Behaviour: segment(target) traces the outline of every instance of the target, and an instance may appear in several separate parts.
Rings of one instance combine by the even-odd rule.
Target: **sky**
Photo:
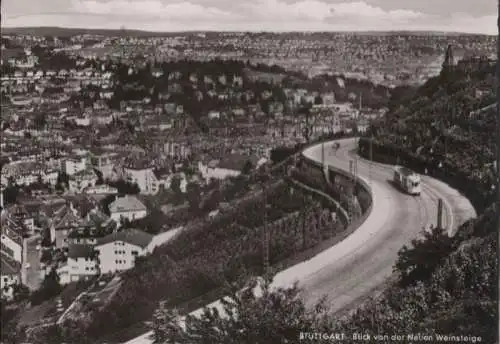
[[[61,27],[117,29],[121,28],[151,31],[324,31],[362,31],[415,30],[446,31],[491,34],[497,34],[497,0],[304,0],[37,0],[2,0],[2,27],[57,26]]]

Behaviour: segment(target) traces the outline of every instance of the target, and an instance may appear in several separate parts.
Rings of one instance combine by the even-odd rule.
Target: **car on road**
[[[37,245],[36,248],[37,252],[38,251],[41,249],[41,245]]]
[[[24,269],[29,269],[31,267],[30,263],[26,263],[24,267],[26,268]]]

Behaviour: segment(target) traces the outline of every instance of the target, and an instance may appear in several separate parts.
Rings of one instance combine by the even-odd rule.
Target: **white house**
[[[16,204],[10,206],[5,209],[7,215],[2,218],[2,228],[7,226],[17,234],[21,236],[27,229],[29,231],[25,234],[33,234],[36,229],[35,224],[34,218],[35,214],[28,212],[25,206],[21,204]],[[6,224],[4,227],[4,223]]]
[[[203,178],[207,182],[212,179],[217,179],[221,180],[230,177],[235,177],[240,175],[245,167],[245,165],[249,163],[252,169],[257,166],[257,162],[253,156],[245,156],[237,154],[234,154],[219,161],[217,160],[213,160],[209,162],[205,165],[201,160],[198,164],[198,168]]]
[[[87,161],[84,156],[79,158],[70,158],[66,159],[61,162],[62,165],[61,168],[66,174],[70,176],[75,174],[86,169],[87,163]]]
[[[55,170],[44,170],[41,176],[44,183],[47,183],[54,186],[55,185],[57,184],[58,172]]]
[[[100,185],[90,186],[82,190],[87,194],[117,194],[118,192],[117,188],[115,188],[105,184]]]
[[[90,126],[91,122],[91,120],[90,116],[86,115],[82,117],[78,117],[74,119],[75,123],[77,126],[83,126],[87,127]]]
[[[219,162],[218,160],[212,160],[205,165],[201,160],[198,165],[198,168],[204,180],[207,182],[213,179],[223,180],[229,177],[235,177],[241,174],[241,171],[231,169],[223,168],[218,168]]]
[[[3,184],[4,183],[0,183],[0,215],[3,211],[4,207],[4,202],[3,193],[5,188]]]
[[[220,119],[221,115],[219,111],[209,111],[208,116],[209,119]]]
[[[134,196],[127,195],[123,197],[117,197],[116,200],[109,205],[110,216],[113,220],[119,224],[122,219],[127,219],[130,221],[137,220],[143,218],[147,216],[147,209],[145,205],[141,202]]]
[[[99,266],[101,274],[112,273],[127,270],[135,266],[135,257],[146,255],[146,254],[150,253],[149,247],[153,239],[153,236],[140,230],[133,229],[129,229],[113,233],[100,239],[94,249],[98,252]]]
[[[18,262],[22,263],[22,258],[23,240],[21,236],[9,228],[9,223],[7,222],[11,220],[6,219],[2,224],[1,233],[1,252],[6,254],[13,259]]]
[[[34,172],[22,172],[15,176],[15,180],[16,184],[21,185],[27,186],[33,184],[37,182],[40,176],[38,173]]]
[[[90,159],[92,166],[98,170],[102,173],[104,179],[109,179],[113,173],[113,169],[115,165],[113,159],[114,161],[115,154],[108,153],[104,152],[91,152],[91,156]]]
[[[8,257],[2,253],[1,255],[0,274],[0,281],[1,297],[10,301],[13,297],[13,287],[20,284],[21,278],[20,279],[21,264],[12,260]]]
[[[57,272],[60,278],[60,284],[66,284],[83,280],[88,279],[99,274],[99,266],[96,253],[91,245],[72,244],[68,246],[68,259],[65,265],[59,268]]]
[[[138,185],[140,189],[140,194],[156,194],[158,191],[158,181],[153,171],[153,168],[148,167],[144,168],[130,167],[131,166],[123,168],[128,182],[134,183]]]
[[[98,180],[98,178],[94,171],[89,169],[88,169],[77,172],[69,177],[69,190],[72,192],[78,193],[82,192],[86,188],[95,186]]]

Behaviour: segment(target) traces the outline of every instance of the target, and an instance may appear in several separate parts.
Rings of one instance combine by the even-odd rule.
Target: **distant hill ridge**
[[[302,33],[293,31],[287,32],[250,32],[228,31],[187,31],[157,32],[137,30],[104,29],[71,28],[57,27],[2,27],[2,35],[9,35],[13,34],[41,36],[58,36],[62,37],[88,34],[92,35],[111,36],[120,36],[124,37],[129,36],[137,37],[154,36],[162,36],[167,37],[182,34],[213,33],[237,33],[260,34],[271,34],[280,35],[296,33]],[[488,36],[488,35],[452,32],[426,31],[335,31],[329,32],[319,31],[317,32],[303,32],[307,34],[321,34],[325,33],[334,34],[373,35],[387,36],[400,35],[421,35],[444,36]]]

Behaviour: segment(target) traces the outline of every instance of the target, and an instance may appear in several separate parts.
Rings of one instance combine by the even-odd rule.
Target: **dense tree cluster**
[[[228,296],[222,300],[223,306],[222,310],[208,309],[199,317],[188,316],[185,322],[186,330],[179,326],[179,313],[174,309],[169,309],[165,303],[160,303],[160,307],[155,311],[151,325],[153,332],[152,340],[156,343],[232,343],[236,344],[245,343],[251,344],[260,343],[291,343],[298,342],[301,332],[308,332],[326,322],[326,309],[322,301],[312,310],[307,310],[300,298],[300,291],[296,286],[271,290],[266,282],[260,284],[255,283],[239,292],[236,288],[228,289]],[[232,319],[226,315],[233,315]]]
[[[139,193],[140,189],[138,185],[133,183],[130,183],[126,181],[122,180],[118,180],[116,181],[109,181],[107,184],[112,187],[117,189],[118,193],[124,195],[134,195]]]
[[[227,109],[236,106],[259,105],[264,113],[270,114],[271,104],[275,102],[286,103],[287,97],[284,92],[284,88],[302,88],[312,92],[323,92],[330,91],[335,93],[336,98],[341,101],[347,101],[353,97],[357,98],[362,97],[364,105],[374,108],[387,106],[390,96],[390,90],[383,86],[375,86],[371,82],[345,78],[341,76],[332,77],[323,75],[310,80],[301,75],[296,75],[277,66],[254,65],[247,62],[235,60],[214,60],[204,62],[188,60],[183,60],[172,62],[164,62],[154,65],[150,62],[146,62],[143,66],[132,68],[128,65],[119,63],[112,65],[108,62],[100,61],[106,70],[113,70],[115,84],[113,98],[107,101],[110,107],[118,109],[123,101],[150,99],[151,104],[155,105],[167,101],[182,105],[186,113],[190,114],[201,127],[206,126],[204,115],[211,110]],[[270,74],[284,77],[281,85],[250,77],[252,73]],[[220,94],[226,92],[229,96],[225,99],[208,95],[210,90]],[[98,97],[98,93],[90,90],[83,90],[83,94],[93,94],[93,97]],[[156,77],[152,75],[151,70],[161,71],[162,75]],[[270,91],[270,96],[263,96],[263,91]],[[235,77],[242,77],[243,85]],[[243,93],[239,95],[233,94],[235,90]],[[168,101],[162,97],[168,92]],[[205,77],[212,81],[205,83]],[[198,81],[192,81],[195,75]],[[225,81],[219,77],[225,76]],[[343,82],[337,82],[338,77]]]
[[[50,299],[59,294],[63,290],[59,282],[59,278],[56,271],[52,270],[45,278],[40,289],[32,293],[30,299],[33,306],[40,304],[45,301]]]
[[[495,170],[493,165],[495,148],[494,138],[496,125],[495,106],[495,81],[493,68],[486,68],[467,75],[459,72],[440,76],[429,80],[425,85],[416,91],[414,96],[409,99],[404,96],[388,115],[386,123],[375,128],[376,135],[373,147],[374,158],[383,158],[392,157],[394,162],[398,160],[421,172],[425,171],[451,184],[467,194],[477,207],[485,209],[492,200]],[[368,155],[368,140],[360,141],[360,147],[362,154]],[[471,190],[462,190],[468,186]]]

